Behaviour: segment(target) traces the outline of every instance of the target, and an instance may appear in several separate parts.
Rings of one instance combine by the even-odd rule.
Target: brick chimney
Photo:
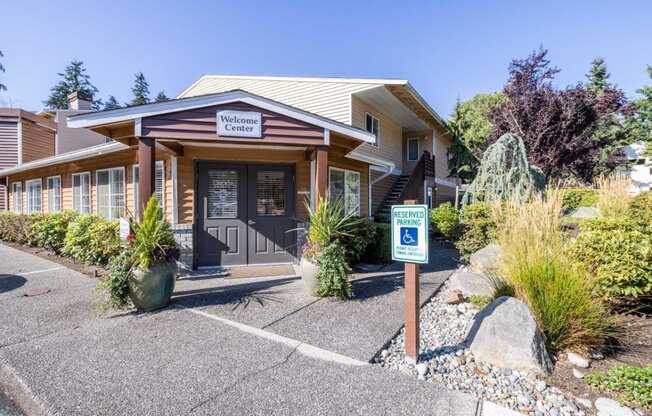
[[[68,108],[71,110],[91,110],[92,96],[88,96],[88,95],[80,91],[76,91],[69,94],[67,98],[68,100]]]

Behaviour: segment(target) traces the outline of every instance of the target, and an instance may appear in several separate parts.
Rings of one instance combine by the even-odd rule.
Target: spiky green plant
[[[168,223],[164,220],[161,207],[159,202],[154,194],[149,200],[143,213],[142,222],[134,224],[134,238],[132,250],[135,260],[135,265],[143,270],[149,270],[153,264],[165,260],[169,257],[170,252],[175,246],[175,241],[172,232]]]

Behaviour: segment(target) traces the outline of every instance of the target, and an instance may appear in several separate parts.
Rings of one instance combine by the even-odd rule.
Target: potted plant
[[[318,202],[316,210],[306,206],[310,215],[307,242],[303,249],[300,264],[300,271],[302,279],[307,290],[311,295],[328,296],[336,296],[342,298],[347,298],[352,296],[351,285],[347,278],[351,271],[348,262],[344,242],[349,240],[353,237],[362,219],[352,214],[344,214],[342,199],[334,200],[327,198],[321,198]]]
[[[162,211],[156,197],[152,196],[149,200],[145,209],[141,223],[131,221],[131,227],[132,231],[125,246],[120,254],[111,260],[109,274],[98,287],[106,293],[108,298],[104,306],[119,309],[129,307],[130,300],[139,311],[150,311],[162,308],[168,305],[175,285],[177,269],[176,262],[178,255],[178,250],[169,225],[163,218]]]
[[[156,196],[152,196],[149,200],[143,214],[142,221],[133,223],[134,232],[130,247],[133,258],[132,271],[133,277],[129,283],[129,294],[132,301],[138,310],[149,311],[162,308],[168,305],[175,285],[177,270],[176,260],[178,256],[178,250],[171,230],[168,223],[163,219],[162,210]]]

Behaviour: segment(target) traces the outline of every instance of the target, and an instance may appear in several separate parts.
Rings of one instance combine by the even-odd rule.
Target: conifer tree
[[[119,108],[121,108],[121,106],[117,100],[115,96],[112,95],[111,94],[104,105],[103,110],[111,110]]]
[[[6,85],[0,82],[0,91],[6,91],[7,89]],[[1,61],[0,64],[0,72],[4,73],[5,71],[5,69]],[[0,58],[4,57],[4,56],[1,50],[0,51]]]
[[[135,76],[134,84],[132,88],[132,93],[134,94],[134,98],[132,100],[128,105],[130,106],[146,104],[150,102],[149,94],[150,94],[149,88],[149,84],[146,80],[144,75],[142,72],[138,72]]]
[[[155,98],[155,102],[161,102],[168,101],[170,98],[166,96],[165,92],[164,91],[160,91]]]
[[[642,141],[646,143],[646,149],[648,154],[652,156],[652,85],[646,85],[636,91],[641,97],[632,102],[630,112],[627,118],[626,124],[631,130],[631,134],[635,141]],[[647,71],[652,81],[652,66],[648,66]]]
[[[73,92],[80,92],[87,96],[92,98],[99,91],[90,81],[90,76],[86,73],[86,69],[82,61],[72,61],[65,69],[63,73],[58,73],[59,76],[64,78],[51,88],[49,97],[43,102],[47,107],[53,109],[64,109],[68,108],[68,95]],[[101,104],[101,100],[92,100],[92,108],[96,110],[100,108]]]
[[[598,57],[593,60],[591,64],[591,68],[587,76],[589,81],[587,85],[587,89],[597,95],[599,95],[603,92],[608,88],[611,88],[611,84],[609,82],[610,74],[609,74],[604,58]]]

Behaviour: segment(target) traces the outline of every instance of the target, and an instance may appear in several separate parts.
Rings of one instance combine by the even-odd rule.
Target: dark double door
[[[196,171],[197,179],[197,196],[196,213],[197,227],[196,250],[198,267],[292,262],[296,241],[296,222],[294,218],[294,167],[285,165],[246,164],[213,162],[198,162]]]

